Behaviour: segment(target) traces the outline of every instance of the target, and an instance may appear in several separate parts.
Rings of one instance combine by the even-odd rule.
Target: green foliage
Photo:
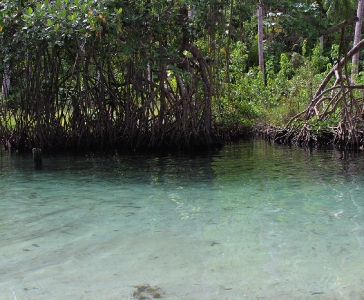
[[[243,100],[245,99],[234,98],[230,100],[223,98],[219,100],[219,107],[215,109],[216,113],[214,115],[214,122],[218,128],[224,132],[229,132],[234,133],[243,130],[251,129],[256,124],[258,119],[263,116],[261,109],[257,104],[250,102]]]
[[[286,80],[291,78],[293,74],[292,63],[288,58],[288,56],[284,53],[283,52],[280,56],[280,70],[278,76]]]
[[[153,122],[160,125],[171,124],[176,126],[202,123],[185,119],[187,106],[201,120],[206,108],[206,95],[211,84],[213,122],[226,131],[232,131],[261,122],[282,125],[307,106],[315,89],[327,71],[338,59],[337,35],[327,40],[324,49],[316,42],[322,31],[330,27],[344,17],[332,12],[343,0],[321,1],[264,1],[264,37],[265,41],[264,50],[266,68],[265,81],[258,70],[256,1],[243,1],[213,0],[201,1],[89,0],[48,0],[26,1],[3,0],[0,5],[0,73],[8,65],[12,81],[10,99],[1,103],[14,110],[13,114],[27,113],[23,120],[15,117],[12,123],[25,124],[24,127],[35,127],[35,119],[42,115],[42,123],[57,123],[56,129],[38,129],[43,132],[56,132],[62,126],[71,128],[74,137],[78,128],[84,135],[94,133],[97,127],[103,136],[106,129],[117,128],[125,132],[134,126],[142,131]],[[195,53],[183,47],[184,41],[196,46]],[[347,12],[354,12],[355,1],[348,1]],[[358,83],[364,82],[363,72],[356,77]],[[136,123],[126,125],[128,118]],[[7,128],[10,120],[2,120]],[[188,8],[192,17],[185,16]],[[110,116],[111,125],[105,121]]]
[[[247,63],[249,55],[248,54],[247,46],[243,43],[241,41],[237,41],[233,46],[231,51],[229,69],[231,73],[231,82],[233,83],[237,83],[243,74],[244,74],[247,67]]]
[[[322,130],[326,130],[337,126],[340,120],[340,118],[338,115],[332,114],[324,120],[318,120],[318,118],[316,116],[310,119],[307,123],[308,124],[315,135],[319,136]]]
[[[273,1],[269,1],[270,8],[265,19],[265,25],[267,29],[266,38],[266,53],[271,60],[273,56],[278,60],[274,62],[279,63],[279,57],[281,53],[298,52],[305,44],[305,47],[311,49],[321,34],[319,31],[327,27],[327,19],[323,17],[323,13],[320,7],[316,1],[296,2],[298,1],[282,1],[278,4]],[[305,52],[302,48],[302,53]]]
[[[250,115],[253,122],[264,122],[276,125],[281,126],[287,123],[289,119],[306,108],[309,103],[316,88],[324,77],[328,66],[330,66],[328,57],[323,56],[319,46],[315,46],[310,57],[303,56],[296,52],[292,53],[282,53],[280,56],[278,72],[275,69],[275,64],[272,58],[266,61],[266,83],[265,85],[260,74],[252,69],[241,78],[238,85],[233,85],[231,96],[230,113],[226,117],[231,116],[238,111],[237,106],[241,105],[245,109],[248,103],[255,113]]]
[[[329,59],[330,58],[323,56],[322,49],[320,44],[318,44],[313,48],[311,60],[313,68],[314,68],[317,73],[322,73],[320,72],[326,71],[327,67],[329,63]]]
[[[353,0],[324,0],[324,7],[327,11],[327,15],[331,18],[332,18],[338,21],[342,21],[348,19],[354,15],[356,7],[357,7],[357,1]]]
[[[295,54],[297,55],[292,55],[291,61],[291,78],[285,77],[283,72],[278,72],[277,76],[270,79],[267,85],[271,89],[273,98],[277,99],[276,106],[274,106],[270,109],[266,118],[268,122],[280,126],[285,125],[289,120],[293,116],[305,109],[310,102],[313,94],[325,75],[325,72],[321,73],[318,72],[314,60]],[[294,68],[292,63],[293,59],[301,61]],[[294,56],[300,56],[298,58]]]

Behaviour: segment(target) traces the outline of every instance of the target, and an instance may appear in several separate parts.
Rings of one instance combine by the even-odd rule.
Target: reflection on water
[[[348,155],[333,150],[309,152],[305,149],[278,147],[259,140],[226,147],[218,153],[207,156],[185,157],[105,156],[67,156],[43,157],[43,171],[34,171],[31,157],[2,154],[0,161],[0,299],[286,299],[359,299],[364,293],[362,286],[364,279],[364,195],[364,158],[362,153]]]

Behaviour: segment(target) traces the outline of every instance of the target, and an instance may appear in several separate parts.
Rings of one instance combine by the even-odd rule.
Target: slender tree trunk
[[[228,32],[228,38],[226,50],[226,78],[228,85],[228,102],[230,102],[231,94],[231,89],[230,70],[230,50],[231,38],[231,34],[233,23],[232,15],[233,17],[233,11],[234,1],[232,0],[231,2],[230,9],[229,13],[230,13],[229,23]]]
[[[192,5],[189,10],[188,13],[188,18],[190,19],[194,19],[196,17],[195,12],[195,5]],[[195,35],[196,33],[196,32],[194,29],[191,33],[190,31],[190,34]]]
[[[324,46],[324,37],[322,34],[319,39],[321,50],[323,50]]]
[[[216,61],[216,22],[217,6],[215,2],[211,7],[209,19],[211,25],[209,28],[209,47],[211,55],[211,58],[209,63],[210,73],[210,82],[213,83],[213,75],[215,71],[215,68],[214,61]]]
[[[2,90],[2,96],[4,100],[7,100],[9,96],[10,83],[9,66],[10,65],[6,65],[4,69],[3,77]]]
[[[358,0],[358,4],[357,11],[358,22],[356,22],[355,30],[354,43],[353,47],[354,47],[360,42],[361,38],[362,25],[363,9],[363,4],[364,0]],[[359,52],[357,52],[352,58],[352,76],[356,74],[358,74],[359,68]]]
[[[258,47],[259,63],[259,67],[262,74],[263,80],[265,79],[265,71],[264,64],[263,45],[263,11],[262,4],[261,0],[260,0],[258,6],[257,12],[258,22]]]

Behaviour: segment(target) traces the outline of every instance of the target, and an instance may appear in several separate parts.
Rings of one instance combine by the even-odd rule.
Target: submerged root
[[[266,129],[260,128],[256,131],[256,134],[266,139],[279,144],[283,144],[307,147],[332,145],[339,148],[352,149],[363,148],[364,142],[364,131],[360,128],[347,128],[341,123],[336,127],[315,128],[307,123],[303,123],[299,124],[296,124],[289,127],[278,128],[270,126],[266,126]]]

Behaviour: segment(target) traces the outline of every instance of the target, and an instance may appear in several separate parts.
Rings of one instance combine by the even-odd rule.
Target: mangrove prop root
[[[319,86],[306,109],[298,113],[290,119],[284,128],[278,130],[274,130],[268,137],[277,142],[294,144],[307,146],[322,143],[328,144],[329,143],[342,147],[349,148],[357,148],[363,145],[364,141],[363,130],[363,125],[364,109],[363,105],[364,85],[360,85],[353,81],[348,74],[348,70],[347,65],[353,55],[364,48],[364,39],[354,47],[330,70],[328,74]],[[333,125],[319,126],[324,122],[332,118],[337,120],[337,124]],[[330,82],[333,82],[332,86],[327,87]],[[332,80],[335,75],[336,81]]]

